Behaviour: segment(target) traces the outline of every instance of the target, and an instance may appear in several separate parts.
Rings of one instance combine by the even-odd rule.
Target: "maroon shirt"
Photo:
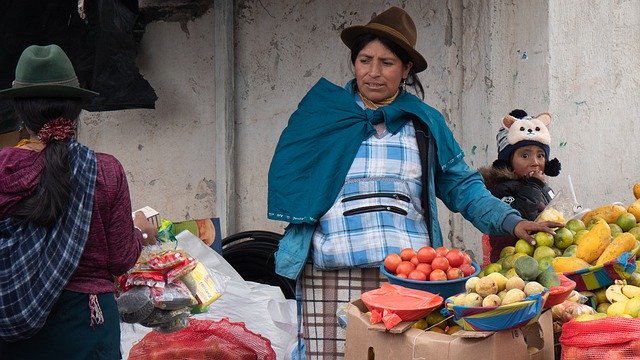
[[[114,292],[114,277],[123,274],[134,265],[141,251],[141,233],[133,228],[132,211],[127,180],[123,167],[115,157],[107,154],[97,153],[97,174],[91,223],[88,238],[79,265],[65,289],[77,292],[94,294]],[[43,153],[19,148],[5,148],[0,151],[0,220],[10,217],[19,201],[33,193],[37,187],[43,163]]]

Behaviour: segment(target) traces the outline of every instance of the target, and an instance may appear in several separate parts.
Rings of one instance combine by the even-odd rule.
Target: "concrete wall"
[[[553,136],[552,155],[558,157],[564,166],[561,176],[550,181],[561,188],[570,174],[579,200],[587,208],[614,201],[631,202],[631,185],[639,180],[637,160],[640,150],[633,146],[639,130],[635,121],[640,108],[633,100],[640,77],[638,70],[640,1],[479,1],[463,0],[441,1],[355,1],[315,0],[305,1],[247,0],[234,2],[235,89],[231,95],[235,100],[234,146],[235,194],[231,194],[236,210],[235,224],[224,234],[253,229],[282,231],[284,224],[266,220],[266,184],[268,168],[277,140],[289,117],[306,91],[321,77],[342,85],[352,76],[347,49],[339,39],[340,30],[349,25],[366,23],[373,14],[396,4],[411,13],[418,27],[418,47],[430,65],[420,76],[425,88],[425,101],[442,111],[473,166],[487,166],[496,158],[495,135],[502,117],[514,108],[524,108],[532,114],[550,110],[554,115],[551,131]],[[215,58],[214,27],[217,14],[211,9],[203,16],[184,23],[156,22],[148,25],[139,50],[139,68],[159,94],[158,108],[86,115],[80,138],[97,149],[117,155],[128,171],[134,207],[150,204],[171,220],[217,216],[216,203],[216,157],[215,88],[220,85],[213,75],[219,60]],[[463,246],[479,255],[480,233],[458,215],[442,208],[440,218],[450,245]]]

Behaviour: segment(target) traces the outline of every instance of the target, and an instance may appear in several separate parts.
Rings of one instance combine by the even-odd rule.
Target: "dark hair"
[[[362,34],[356,38],[351,49],[351,56],[350,54],[351,63],[354,65],[358,55],[363,48],[373,40],[378,40],[399,58],[405,65],[412,61],[410,55],[401,47],[391,40],[383,36],[371,34]],[[418,76],[413,67],[412,66],[405,82],[405,85],[413,88],[417,95],[424,99],[424,90]]]
[[[35,193],[21,202],[13,215],[24,223],[31,223],[43,226],[50,226],[65,213],[68,207],[72,185],[71,173],[67,142],[63,142],[52,139],[47,145],[44,151],[44,167],[41,174],[39,186]],[[28,129],[36,133],[49,121],[62,117],[71,120],[77,120],[82,109],[82,103],[80,99],[70,98],[14,98],[13,103],[16,114]]]

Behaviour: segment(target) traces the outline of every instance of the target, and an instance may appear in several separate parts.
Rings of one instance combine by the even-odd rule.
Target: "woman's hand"
[[[151,245],[156,243],[157,229],[155,225],[147,219],[142,211],[137,211],[134,215],[134,226],[139,228],[142,233],[147,235],[145,239],[144,237],[140,240],[142,245]]]
[[[555,235],[553,228],[557,228],[565,226],[564,224],[551,221],[539,222],[524,220],[519,222],[516,226],[514,230],[514,235],[519,239],[524,239],[532,245],[536,245],[536,240],[532,237],[531,233],[536,233],[542,231],[550,234]]]

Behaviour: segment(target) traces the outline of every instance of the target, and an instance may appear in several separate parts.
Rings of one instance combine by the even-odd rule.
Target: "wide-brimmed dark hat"
[[[414,71],[417,73],[427,68],[427,63],[423,56],[415,49],[417,34],[415,24],[407,12],[397,7],[392,7],[373,18],[370,22],[363,26],[352,26],[347,28],[342,31],[341,36],[342,41],[351,49],[358,36],[365,34],[372,34],[386,37],[395,42],[409,54],[412,60]]]
[[[23,51],[18,61],[15,72],[15,79],[12,83],[12,87],[0,91],[0,97],[8,98],[25,97],[50,97],[73,98],[90,98],[99,94],[95,92],[81,88],[72,63],[62,49],[56,45],[49,45],[45,46],[31,45]]]

